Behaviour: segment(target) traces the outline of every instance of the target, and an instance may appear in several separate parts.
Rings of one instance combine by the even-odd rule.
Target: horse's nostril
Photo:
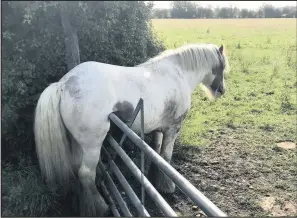
[[[218,93],[219,91],[222,95],[223,94],[225,93],[225,89],[224,88],[220,86],[218,89]]]

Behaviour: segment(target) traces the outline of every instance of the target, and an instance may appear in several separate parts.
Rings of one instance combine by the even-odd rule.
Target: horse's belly
[[[160,115],[159,115],[155,113],[155,114],[151,111],[146,111],[144,114],[144,133],[147,134],[161,127],[161,124]],[[132,130],[138,134],[142,133],[141,132],[141,111],[140,111],[135,120],[131,128]]]

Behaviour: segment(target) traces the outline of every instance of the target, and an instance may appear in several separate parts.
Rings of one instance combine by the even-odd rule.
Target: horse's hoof
[[[109,207],[102,196],[98,193],[97,194],[93,194],[87,190],[88,191],[84,191],[84,189],[80,196],[80,215],[83,216],[96,216],[103,217],[107,216],[110,212],[110,208]]]
[[[111,210],[108,205],[107,206],[106,204],[107,208],[100,208],[100,211],[97,212],[98,216],[101,217],[109,217],[114,215],[112,214]]]
[[[175,185],[172,181],[170,182],[160,184],[159,182],[159,185],[156,185],[156,189],[162,193],[167,194],[171,194],[175,192]]]
[[[103,216],[105,217],[114,217],[114,215],[111,210],[110,207],[109,210],[105,213],[107,214]]]
[[[154,166],[152,166],[149,171],[148,177],[150,181],[155,187],[157,190],[163,193],[168,194],[174,193],[175,189],[175,185],[171,179],[156,167]]]
[[[111,213],[111,212],[110,208],[106,205],[107,206],[106,208],[101,206],[99,207],[98,205],[92,204],[94,205],[88,205],[81,208],[80,212],[80,216],[84,216],[91,217],[95,216],[98,217],[108,217]]]
[[[100,198],[96,200],[96,206],[95,204],[96,210],[96,216],[102,217],[106,217],[111,211],[109,206],[107,204],[100,195]]]

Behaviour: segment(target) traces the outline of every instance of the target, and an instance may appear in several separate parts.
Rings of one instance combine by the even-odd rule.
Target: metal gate
[[[133,113],[131,121],[127,124],[123,123],[113,112],[109,116],[110,120],[124,133],[119,143],[109,134],[107,136],[107,141],[116,153],[114,155],[110,155],[105,146],[102,146],[102,153],[108,158],[108,162],[105,166],[100,160],[99,165],[99,169],[103,176],[103,180],[99,182],[103,193],[111,208],[113,215],[118,217],[122,216],[131,217],[133,216],[111,177],[111,173],[115,176],[138,213],[136,216],[151,217],[145,207],[145,193],[149,195],[163,213],[165,216],[174,217],[178,215],[175,212],[144,175],[144,167],[145,155],[176,184],[177,187],[187,196],[208,216],[226,217],[227,215],[223,212],[198,190],[155,151],[144,141],[144,108],[143,101],[141,98]],[[141,199],[139,199],[130,185],[114,161],[114,160],[117,155],[119,156],[129,169],[134,176],[141,184]],[[127,136],[141,151],[141,165],[139,169],[122,148],[123,143]],[[140,137],[130,129],[140,110],[141,114],[141,137]]]

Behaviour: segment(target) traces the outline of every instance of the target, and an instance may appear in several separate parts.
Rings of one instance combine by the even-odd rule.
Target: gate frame
[[[145,189],[147,193],[165,215],[171,217],[176,217],[177,215],[170,206],[144,175],[144,154],[146,154],[156,166],[172,180],[180,190],[194,202],[207,216],[226,217],[227,215],[223,212],[213,203],[197,189],[175,169],[156,152],[144,141],[144,105],[143,100],[141,97],[133,113],[130,121],[126,124],[123,122],[113,113],[109,114],[109,119],[124,133],[119,143],[108,133],[107,140],[116,152],[113,156],[108,153],[107,149],[102,146],[102,150],[108,158],[108,163],[106,168],[100,159],[98,170],[103,173],[103,180],[107,181],[107,186],[112,194],[124,216],[132,217],[132,215],[110,176],[109,172],[115,175],[117,179],[125,191],[140,216],[151,217],[144,206]],[[141,183],[141,201],[137,196],[130,185],[116,165],[114,160],[118,155],[120,157],[130,170],[134,176]],[[123,142],[128,137],[141,151],[141,165],[139,169],[122,148]],[[115,216],[121,216],[105,185],[104,181],[100,181],[100,184],[103,188],[103,193],[111,206],[111,210]],[[141,114],[141,132],[140,137],[133,131],[130,129],[134,122],[140,110]]]

